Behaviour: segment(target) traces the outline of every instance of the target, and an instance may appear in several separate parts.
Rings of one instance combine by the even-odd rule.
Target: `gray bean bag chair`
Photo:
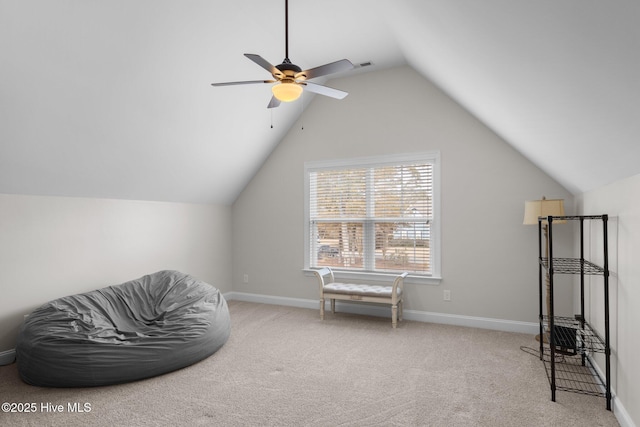
[[[64,387],[98,386],[132,381],[158,375],[191,365],[211,355],[224,345],[230,335],[230,317],[226,302],[219,290],[186,274],[174,271],[161,271],[115,286],[111,286],[82,294],[67,296],[47,303],[32,312],[25,321],[19,334],[16,350],[19,375],[27,383],[39,386]]]

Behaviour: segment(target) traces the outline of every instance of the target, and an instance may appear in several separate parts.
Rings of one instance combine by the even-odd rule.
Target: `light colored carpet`
[[[37,403],[37,413],[0,413],[0,426],[173,426],[177,425],[270,426],[618,426],[615,416],[606,410],[603,398],[563,392],[557,392],[557,403],[551,402],[548,382],[542,362],[536,357],[521,350],[521,346],[537,347],[533,336],[443,325],[404,321],[394,331],[388,319],[328,312],[324,321],[320,321],[318,310],[313,310],[231,301],[232,332],[228,343],[213,356],[193,366],[155,378],[116,386],[76,389],[54,389],[28,386],[20,381],[15,364],[0,368],[0,402]],[[90,403],[91,412],[68,413],[68,404]],[[44,412],[41,406],[49,403],[64,406],[64,413]]]

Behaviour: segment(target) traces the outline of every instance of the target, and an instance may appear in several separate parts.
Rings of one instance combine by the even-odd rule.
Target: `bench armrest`
[[[318,279],[319,283],[319,289],[321,294],[325,284],[331,283],[334,282],[334,277],[333,273],[331,269],[327,267],[324,267],[318,270],[314,270],[314,273]],[[328,276],[328,280],[325,280],[325,276]]]
[[[397,275],[393,283],[392,292],[392,299],[396,299],[398,294],[398,292],[397,294],[398,288],[402,291],[403,291],[404,279],[408,276],[409,272],[402,272],[404,273]]]

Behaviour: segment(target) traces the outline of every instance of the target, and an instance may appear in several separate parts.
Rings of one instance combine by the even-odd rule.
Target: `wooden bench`
[[[314,271],[319,281],[320,299],[320,319],[324,320],[325,303],[325,299],[330,299],[331,303],[331,311],[335,314],[335,300],[341,300],[371,302],[375,303],[390,304],[392,309],[392,327],[396,329],[398,320],[402,320],[403,298],[403,282],[409,273],[405,272],[396,276],[391,286],[363,284],[356,284],[335,282],[333,271],[328,266]]]

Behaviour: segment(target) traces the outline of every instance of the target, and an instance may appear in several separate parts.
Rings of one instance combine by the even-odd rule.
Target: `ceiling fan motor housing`
[[[280,75],[276,74],[272,74],[275,78],[284,80],[282,82],[288,82],[289,80],[293,81],[296,77],[300,77],[302,76],[295,76],[303,70],[299,66],[292,64],[288,58],[284,58],[286,59],[280,64],[275,66],[275,68],[282,72]]]

